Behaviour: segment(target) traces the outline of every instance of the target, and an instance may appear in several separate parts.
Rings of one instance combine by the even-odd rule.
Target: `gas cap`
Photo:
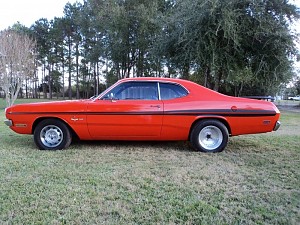
[[[235,112],[237,111],[237,106],[232,106],[231,109],[234,113]]]

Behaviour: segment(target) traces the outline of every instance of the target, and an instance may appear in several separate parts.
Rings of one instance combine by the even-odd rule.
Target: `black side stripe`
[[[234,113],[232,110],[222,109],[216,109],[212,110],[187,110],[161,111],[143,111],[121,112],[78,112],[74,111],[66,112],[15,112],[9,113],[15,115],[31,115],[35,114],[40,115],[77,115],[118,115],[122,116],[131,115],[158,115],[181,116],[203,116],[201,115],[232,117],[252,117],[271,116],[275,116],[277,112],[270,110],[238,110]]]
[[[254,115],[263,116],[269,115],[271,116],[275,116],[276,114],[276,112],[272,110],[241,110],[233,111],[229,109],[215,109],[211,110],[207,109],[209,110],[185,110],[165,111],[164,114],[167,115],[205,115],[209,114],[214,115],[235,116],[256,116]]]

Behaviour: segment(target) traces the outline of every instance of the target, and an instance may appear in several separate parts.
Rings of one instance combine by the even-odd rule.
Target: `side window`
[[[160,83],[160,90],[161,98],[162,100],[166,100],[178,98],[186,96],[188,94],[187,90],[182,87],[182,86],[174,84],[168,83]]]
[[[103,97],[102,99],[109,99],[128,100],[158,100],[157,82],[127,82],[121,84],[114,88]]]

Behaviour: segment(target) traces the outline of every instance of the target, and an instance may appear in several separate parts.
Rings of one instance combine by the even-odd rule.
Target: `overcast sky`
[[[83,3],[83,0],[0,0],[0,30],[6,29],[10,26],[19,21],[22,24],[29,27],[36,21],[41,18],[46,18],[50,20],[55,17],[59,17],[63,16],[63,9],[67,2],[74,3],[77,1]]]

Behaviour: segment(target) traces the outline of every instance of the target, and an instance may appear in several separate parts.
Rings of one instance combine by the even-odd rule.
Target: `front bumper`
[[[7,126],[11,127],[13,124],[12,120],[6,119],[5,118],[4,122]]]
[[[281,124],[280,121],[277,121],[274,127],[273,131],[277,131],[279,128]]]

